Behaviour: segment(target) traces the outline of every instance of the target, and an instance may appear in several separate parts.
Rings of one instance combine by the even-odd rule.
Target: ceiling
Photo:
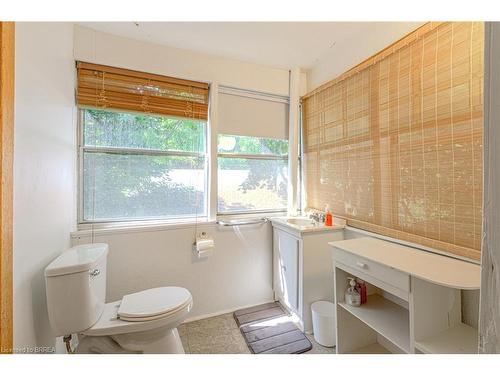
[[[217,56],[281,68],[289,69],[293,67],[309,69],[326,59],[333,54],[341,54],[350,46],[355,46],[366,43],[374,29],[380,33],[383,29],[392,30],[396,28],[410,31],[419,25],[411,22],[406,26],[396,22],[84,22],[79,24],[99,31],[134,39],[173,47],[202,52]]]

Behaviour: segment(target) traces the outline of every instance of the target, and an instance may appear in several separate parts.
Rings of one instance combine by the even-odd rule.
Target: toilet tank
[[[96,243],[76,246],[64,252],[47,266],[45,270],[46,292],[48,315],[52,330],[55,336],[62,336],[83,331],[94,325],[100,317],[104,309],[106,292],[106,273],[108,245],[104,243]]]

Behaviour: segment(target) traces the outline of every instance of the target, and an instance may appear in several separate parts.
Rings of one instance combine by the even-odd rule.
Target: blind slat
[[[130,111],[206,120],[208,116],[208,84],[204,83],[168,77],[101,65],[78,62],[77,67],[78,78],[76,99],[79,106]]]
[[[361,64],[302,98],[303,105],[304,165],[308,207],[320,209],[328,202],[334,214],[346,218],[350,225],[385,235],[474,259],[480,259],[482,214],[483,60],[484,25],[478,22],[442,23],[427,24]]]

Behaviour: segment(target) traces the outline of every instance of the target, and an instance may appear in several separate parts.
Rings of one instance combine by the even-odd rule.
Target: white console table
[[[331,242],[335,285],[337,353],[478,353],[477,330],[462,323],[461,310],[461,289],[468,290],[480,289],[480,267],[475,264],[370,237],[354,239]],[[347,279],[350,275],[357,277],[367,282],[368,302],[357,308],[344,303],[344,294],[347,287]]]

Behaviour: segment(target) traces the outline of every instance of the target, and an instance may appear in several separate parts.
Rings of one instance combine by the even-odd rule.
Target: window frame
[[[217,166],[219,158],[235,158],[239,159],[262,160],[280,160],[288,162],[289,156],[289,152],[285,155],[261,154],[248,154],[229,152],[221,152],[217,151]],[[228,211],[219,211],[219,192],[217,187],[216,207],[217,216],[219,217],[238,215],[249,215],[283,213],[287,213],[287,205],[281,209],[270,209],[250,210]],[[218,144],[219,136],[223,135],[232,136],[229,134],[223,134],[219,133],[217,136],[217,149],[218,151]],[[217,168],[217,181],[219,181],[219,168]],[[244,136],[246,137],[255,138],[259,138],[252,136]],[[287,200],[289,199],[287,190]],[[288,143],[289,141],[287,138],[286,140]],[[265,139],[271,139],[270,137]],[[289,176],[289,170],[288,172],[288,178]]]
[[[90,109],[100,110],[121,113],[135,113],[126,111],[114,110],[108,110],[101,108],[97,108],[77,107],[77,136],[78,140],[77,145],[78,182],[77,203],[77,225],[81,226],[99,224],[104,224],[116,225],[123,223],[134,225],[141,225],[147,223],[177,223],[194,222],[200,219],[208,220],[209,214],[209,209],[210,193],[209,188],[210,184],[209,157],[209,121],[205,119],[205,143],[204,152],[184,151],[172,151],[149,149],[144,149],[117,147],[105,147],[85,146],[84,137],[84,114],[85,110]],[[176,218],[164,217],[116,218],[118,219],[94,220],[84,220],[84,155],[86,152],[125,155],[169,156],[177,156],[196,157],[203,158],[204,170],[204,215],[180,216]],[[159,115],[151,114],[153,116],[172,117],[174,116]],[[141,113],[141,115],[149,115],[146,113]]]

